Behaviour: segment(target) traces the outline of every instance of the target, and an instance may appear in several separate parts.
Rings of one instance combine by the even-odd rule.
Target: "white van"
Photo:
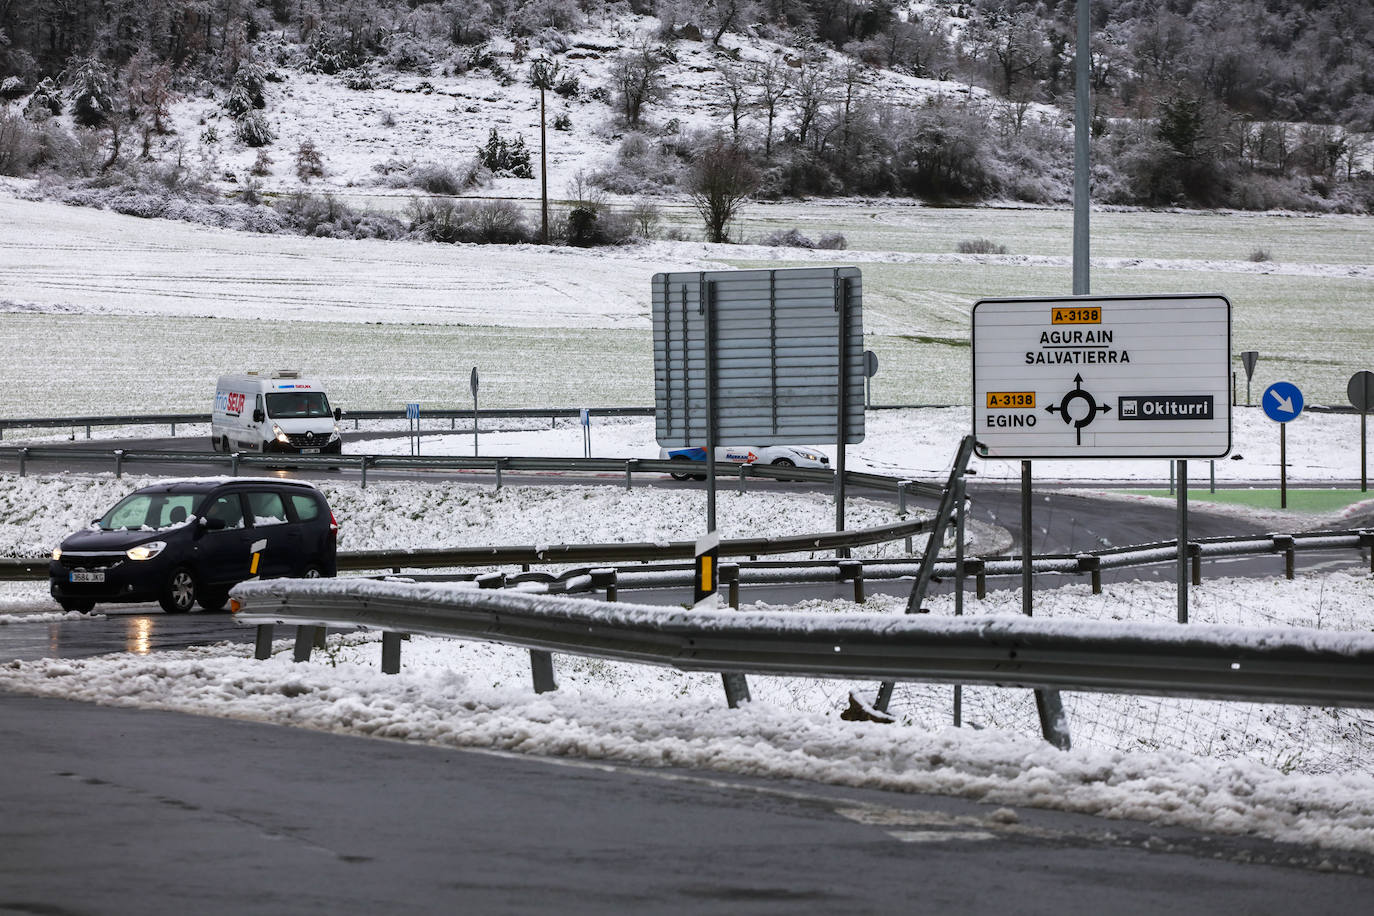
[[[298,370],[277,370],[270,373],[250,373],[221,376],[218,380],[212,415],[211,441],[213,449],[231,452],[266,452],[300,454],[341,454],[341,439],[338,422],[343,412],[331,408],[323,383],[315,379],[303,378]]]

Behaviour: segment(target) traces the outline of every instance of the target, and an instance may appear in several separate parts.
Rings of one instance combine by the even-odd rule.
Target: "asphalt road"
[[[1256,914],[1364,912],[1374,895],[1368,859],[1029,809],[999,809],[966,801],[672,770],[654,770],[429,747],[242,722],[0,695],[0,734],[22,737],[23,747],[6,751],[0,789],[0,912],[65,914],[418,913],[894,913],[1061,914],[1074,912]]]

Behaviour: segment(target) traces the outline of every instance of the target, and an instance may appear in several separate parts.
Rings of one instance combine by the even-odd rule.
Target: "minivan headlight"
[[[154,541],[132,547],[126,551],[126,555],[129,559],[139,561],[148,560],[153,558],[160,554],[166,547],[166,543],[162,541]]]
[[[51,557],[54,561],[60,560],[62,553],[60,546],[56,547],[52,550]]]
[[[276,440],[283,443],[289,443],[289,437],[278,424],[274,423],[272,429]]]

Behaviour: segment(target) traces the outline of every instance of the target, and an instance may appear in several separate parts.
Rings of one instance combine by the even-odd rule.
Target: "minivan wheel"
[[[224,589],[216,589],[212,590],[206,589],[198,596],[197,601],[202,609],[207,612],[217,612],[223,610],[229,599],[228,591]]]
[[[188,613],[196,601],[196,585],[194,576],[189,568],[182,566],[174,569],[165,582],[158,598],[159,603],[164,612],[170,614]]]
[[[322,578],[324,574],[321,568],[315,564],[311,564],[306,567],[302,573],[302,578],[311,579]]]
[[[89,613],[94,609],[95,602],[88,600],[75,600],[63,599],[58,602],[65,612]]]

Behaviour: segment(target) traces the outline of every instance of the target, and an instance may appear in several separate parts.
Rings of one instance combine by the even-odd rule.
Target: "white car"
[[[716,447],[716,461],[725,463],[771,465],[779,467],[793,467],[829,469],[829,458],[817,449],[806,447],[782,446],[745,446],[734,445]],[[679,448],[661,448],[660,459],[706,462],[706,447],[683,447]],[[671,473],[673,479],[684,480],[691,478],[706,480],[704,473]]]

